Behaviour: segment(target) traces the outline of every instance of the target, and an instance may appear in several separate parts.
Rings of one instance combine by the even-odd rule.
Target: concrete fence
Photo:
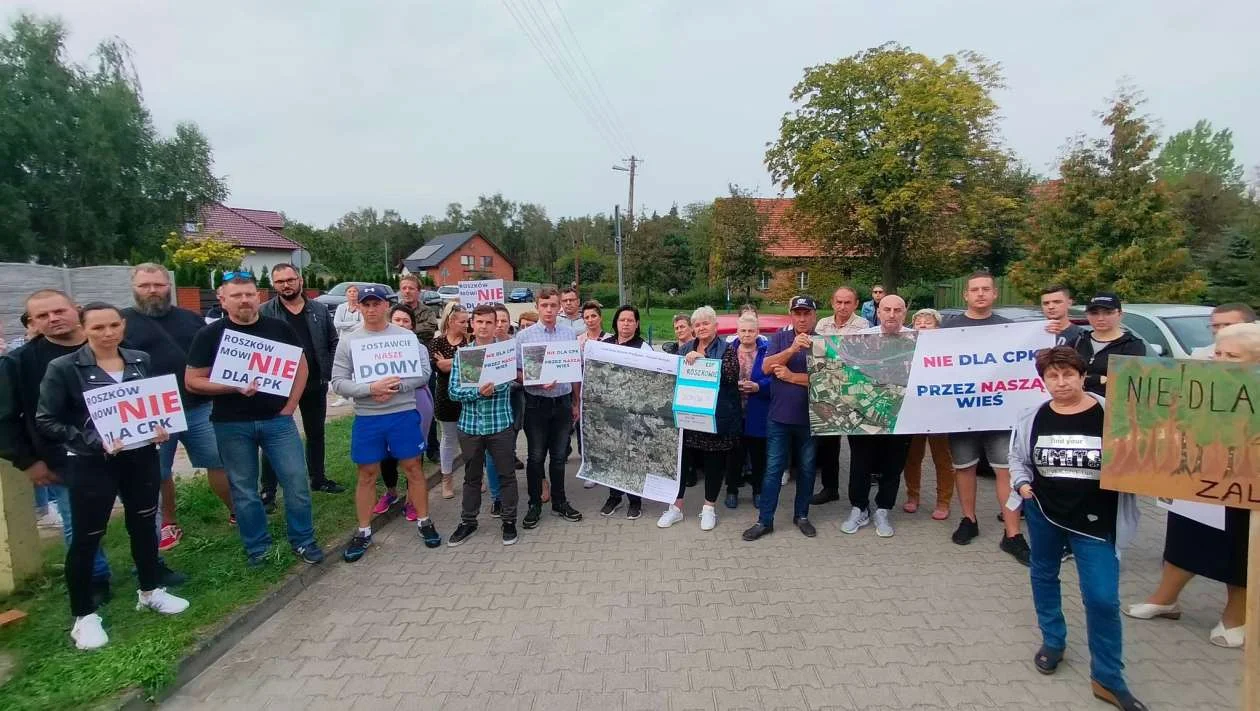
[[[131,267],[126,265],[71,268],[12,263],[0,263],[0,324],[3,328],[4,340],[11,339],[23,333],[19,319],[28,295],[39,289],[56,289],[66,292],[78,305],[94,301],[105,301],[124,308],[133,304],[130,276]]]

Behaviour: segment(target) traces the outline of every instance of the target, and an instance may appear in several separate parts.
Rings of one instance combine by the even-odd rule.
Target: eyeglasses
[[[245,280],[250,282],[254,282],[255,278],[252,272],[248,271],[227,271],[222,274],[222,283],[227,283],[236,280]]]

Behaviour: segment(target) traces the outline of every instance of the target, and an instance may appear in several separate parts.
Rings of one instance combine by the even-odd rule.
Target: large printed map
[[[820,435],[893,433],[905,395],[917,339],[917,333],[907,332],[898,335],[868,334],[815,337],[808,357],[810,426],[813,434]]]

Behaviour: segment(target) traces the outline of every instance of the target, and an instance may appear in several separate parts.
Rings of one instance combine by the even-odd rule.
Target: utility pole
[[[635,181],[637,165],[643,161],[632,154],[628,159],[623,159],[622,163],[628,163],[629,167],[620,166],[614,165],[612,169],[629,173],[629,190],[627,223],[627,234],[632,233],[634,228],[634,213],[635,209],[634,194]]]
[[[615,249],[617,259],[618,279],[618,292],[620,305],[627,304],[626,300],[623,263],[623,236],[621,228],[621,220],[620,216],[619,205],[614,207]]]

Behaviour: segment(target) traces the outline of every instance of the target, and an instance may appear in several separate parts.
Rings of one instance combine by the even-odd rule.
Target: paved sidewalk
[[[895,515],[896,537],[880,540],[869,526],[852,537],[838,532],[848,504],[834,503],[812,511],[819,537],[807,540],[789,525],[793,486],[785,487],[775,534],[752,544],[739,539],[755,515],[746,495],[736,512],[719,505],[719,527],[708,533],[699,531],[700,488],[689,489],[686,521],[666,531],[654,525],[662,507],[649,502],[638,522],[597,514],[606,493],[571,484],[573,502],[587,517],[576,525],[548,515],[514,547],[501,546],[497,521],[483,514],[480,530],[460,548],[423,549],[411,525],[400,519],[377,534],[375,547],[356,565],[330,560],[331,571],[166,703],[165,708],[366,709],[582,710],[799,709],[1103,709],[1090,695],[1083,619],[1073,566],[1064,569],[1064,597],[1070,631],[1068,658],[1053,678],[1037,674],[1030,660],[1039,644],[1026,570],[1000,552],[992,481],[981,479],[981,537],[965,548],[948,540],[957,520],[934,522],[927,512]],[[1181,621],[1124,621],[1126,670],[1131,687],[1153,709],[1236,709],[1242,654],[1212,646],[1206,638],[1224,602],[1223,585],[1196,580],[1184,596]],[[1147,505],[1137,546],[1125,557],[1121,600],[1140,601],[1158,579],[1164,514]],[[433,497],[433,516],[445,538],[458,520],[458,501]]]

